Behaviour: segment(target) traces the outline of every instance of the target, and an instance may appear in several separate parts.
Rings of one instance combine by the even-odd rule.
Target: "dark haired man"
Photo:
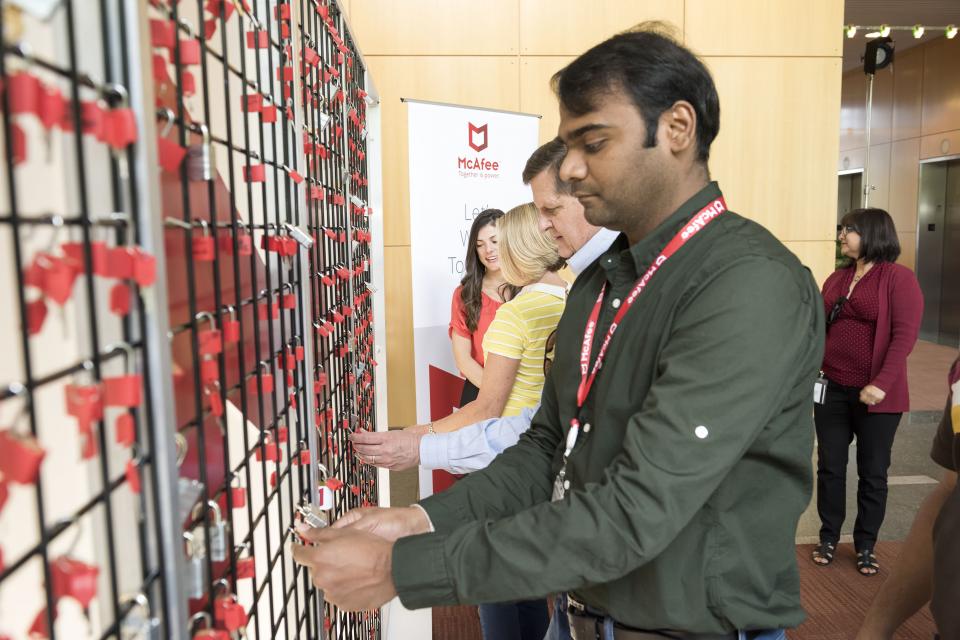
[[[717,185],[709,182],[707,159],[720,122],[717,94],[708,71],[692,53],[667,37],[647,30],[617,35],[580,56],[554,78],[561,109],[560,137],[568,148],[559,177],[570,182],[591,223],[623,232],[611,249],[577,278],[559,325],[555,360],[530,431],[486,468],[410,509],[359,512],[335,530],[310,534],[322,551],[296,550],[329,598],[349,607],[374,607],[396,593],[407,607],[527,598],[553,591],[568,591],[570,624],[575,638],[777,638],[802,621],[794,542],[797,521],[811,494],[812,386],[823,350],[823,312],[814,280],[791,253],[762,227],[727,210]],[[372,556],[361,563],[337,558],[362,553]],[[396,542],[378,541],[371,531]]]

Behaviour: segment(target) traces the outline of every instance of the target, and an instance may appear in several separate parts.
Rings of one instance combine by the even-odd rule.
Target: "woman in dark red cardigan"
[[[822,289],[827,319],[823,376],[828,382],[823,402],[814,405],[818,448],[818,512],[821,520],[820,543],[813,552],[814,562],[825,566],[832,561],[845,515],[846,472],[850,442],[856,437],[858,474],[857,511],[854,534],[858,570],[865,576],[875,575],[879,568],[873,550],[885,512],[887,493],[887,475],[895,433],[903,412],[909,411],[906,359],[917,339],[923,308],[922,292],[913,271],[895,263],[901,251],[893,221],[885,210],[860,208],[845,215],[841,222],[840,239],[842,252],[849,262],[829,276]]]

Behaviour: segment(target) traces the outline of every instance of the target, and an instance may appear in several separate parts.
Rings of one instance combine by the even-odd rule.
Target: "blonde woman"
[[[487,418],[518,415],[523,409],[533,407],[539,403],[544,382],[544,357],[548,339],[556,328],[565,304],[566,283],[555,273],[564,264],[553,241],[540,230],[538,210],[532,202],[510,209],[498,223],[500,269],[505,282],[523,288],[513,299],[501,305],[483,338],[484,365],[482,381],[477,398],[449,416],[433,423],[409,427],[403,431],[422,434],[453,431]],[[535,600],[481,605],[479,609],[483,637],[487,640],[518,638],[522,640],[542,640],[549,623],[546,600]],[[399,432],[363,433],[363,443],[354,441],[355,452],[367,463],[389,468],[394,448],[401,442],[411,441]]]
[[[505,282],[522,288],[516,297],[500,306],[483,339],[485,363],[483,379],[477,398],[449,416],[431,424],[414,426],[411,430],[426,433],[452,431],[487,418],[517,415],[526,407],[533,407],[539,402],[544,381],[543,360],[547,338],[556,327],[564,307],[566,284],[555,272],[564,265],[554,242],[539,229],[537,209],[531,202],[512,209],[498,222],[501,272]],[[376,462],[375,453],[371,456],[363,456],[372,464]]]

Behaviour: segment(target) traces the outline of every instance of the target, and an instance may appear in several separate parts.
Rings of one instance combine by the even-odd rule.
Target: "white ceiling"
[[[892,25],[908,25],[919,24],[939,26],[953,24],[960,26],[960,0],[846,0],[844,24],[871,25],[887,24]],[[844,54],[843,65],[845,70],[860,66],[866,39],[862,30],[852,39],[844,38]],[[942,31],[932,32],[928,30],[921,39],[915,39],[910,32],[895,31],[890,34],[895,42],[897,52],[943,35]]]

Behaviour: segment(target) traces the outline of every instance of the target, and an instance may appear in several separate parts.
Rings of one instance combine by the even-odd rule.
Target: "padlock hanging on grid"
[[[184,550],[186,559],[187,569],[185,579],[185,587],[187,598],[198,599],[205,597],[207,580],[206,567],[206,552],[203,543],[190,531],[183,531],[182,536],[186,543]]]
[[[224,520],[220,507],[216,501],[209,500],[205,503],[200,503],[195,506],[191,515],[194,520],[200,519],[198,515],[198,509],[206,508],[213,511],[213,520],[207,528],[207,533],[206,538],[209,545],[209,551],[211,560],[215,562],[222,562],[227,559],[227,555],[229,532],[229,524]]]
[[[207,124],[194,123],[189,127],[201,136],[201,141],[190,145],[187,150],[186,158],[188,178],[193,181],[211,181],[215,174],[215,161],[212,146],[212,140]]]
[[[146,595],[141,592],[132,597],[126,597],[122,599],[120,610],[126,609],[127,613],[119,623],[119,634],[120,640],[160,640],[160,620],[152,615],[150,602]]]
[[[230,634],[226,631],[214,627],[212,618],[208,612],[204,611],[200,611],[193,615],[188,622],[188,630],[191,635],[192,640],[230,640]],[[198,620],[205,622],[205,627],[198,630],[197,625]]]
[[[32,435],[15,433],[12,426],[0,430],[0,473],[4,480],[20,484],[35,484],[39,478],[40,467],[46,452]],[[8,391],[16,396],[24,395],[26,389],[23,385],[16,383],[8,386]],[[26,398],[24,405],[11,423],[15,425],[26,411]]]

